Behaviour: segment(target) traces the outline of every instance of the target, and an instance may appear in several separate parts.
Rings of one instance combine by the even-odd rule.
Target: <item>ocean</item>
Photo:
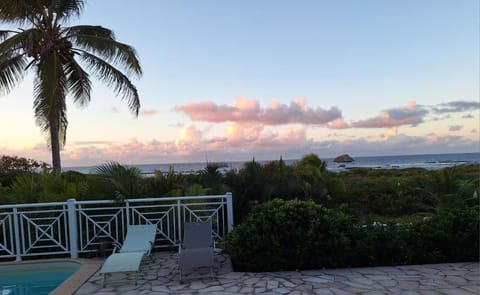
[[[363,168],[382,169],[422,168],[432,170],[463,164],[480,164],[480,153],[460,153],[456,154],[435,154],[413,155],[380,156],[358,157],[352,156],[355,162],[345,163],[335,163],[332,158],[322,158],[327,164],[327,170],[334,172],[344,171],[348,169],[359,167]],[[150,164],[128,165],[126,166],[136,167],[140,169],[144,175],[148,176],[153,174],[155,170],[159,170],[163,172],[168,172],[171,166],[175,172],[182,173],[194,173],[200,171],[206,167],[206,162],[200,162],[196,163],[183,163],[161,164]],[[242,169],[246,161],[236,161],[234,162],[221,162],[222,166],[221,170],[226,171],[233,169]],[[71,170],[83,173],[95,173],[95,166],[86,166],[82,167],[66,167],[62,170],[67,171]],[[287,165],[295,163],[299,159],[284,160]],[[263,164],[270,161],[256,161]]]

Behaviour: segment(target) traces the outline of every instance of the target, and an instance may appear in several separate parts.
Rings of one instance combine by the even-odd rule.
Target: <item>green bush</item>
[[[440,211],[428,219],[412,219],[412,221],[361,224],[343,213],[326,208],[311,201],[292,200],[288,201],[276,199],[272,201],[256,206],[247,217],[244,223],[236,227],[227,239],[226,248],[231,257],[235,270],[240,271],[269,271],[360,266],[373,266],[471,261],[479,260],[479,206],[458,208]]]
[[[289,200],[274,199],[273,201],[256,206],[251,212],[244,223],[236,227],[227,240],[226,248],[231,257],[236,270],[261,271],[305,269],[324,267],[337,267],[345,264],[347,256],[336,258],[335,253],[349,253],[350,242],[348,235],[352,222],[346,215],[325,208],[311,201]]]

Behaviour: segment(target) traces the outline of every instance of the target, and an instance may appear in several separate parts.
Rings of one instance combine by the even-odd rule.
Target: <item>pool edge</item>
[[[96,273],[102,264],[103,260],[99,259],[84,259],[80,258],[78,259],[62,259],[62,261],[66,261],[75,262],[81,264],[81,268],[74,273],[66,280],[60,285],[51,292],[50,291],[50,295],[61,295],[74,294],[75,291],[80,288],[83,284],[87,282],[90,277]]]

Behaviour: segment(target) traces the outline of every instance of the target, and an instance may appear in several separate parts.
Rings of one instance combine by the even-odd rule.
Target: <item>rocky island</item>
[[[338,157],[334,158],[334,162],[339,163],[347,163],[352,162],[355,160],[347,154],[342,154],[344,155],[336,156]]]

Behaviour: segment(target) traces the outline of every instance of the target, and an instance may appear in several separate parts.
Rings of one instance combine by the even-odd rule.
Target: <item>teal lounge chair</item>
[[[136,277],[135,284],[137,284],[138,274],[142,260],[145,256],[149,256],[153,262],[153,259],[151,255],[156,235],[157,225],[155,224],[150,224],[146,225],[129,225],[127,229],[127,234],[122,245],[116,244],[119,249],[117,254],[116,247],[112,254],[106,259],[99,273],[103,274],[103,284],[105,288],[107,274],[119,272],[136,272]]]
[[[145,252],[134,252],[116,253],[109,256],[106,260],[102,266],[100,270],[100,274],[103,274],[103,287],[105,287],[107,274],[110,274],[120,272],[136,272],[135,281],[135,285],[137,285],[138,278],[138,274],[140,271],[140,265],[142,260],[145,255]]]
[[[129,225],[127,228],[127,234],[122,245],[115,243],[116,248],[115,248],[113,253],[117,253],[117,248],[119,248],[118,253],[137,252],[145,252],[145,256],[146,255],[152,258],[151,254],[154,244],[156,235],[157,225],[155,224],[147,224],[143,225]]]
[[[211,276],[213,277],[214,255],[214,241],[212,237],[212,225],[210,220],[204,222],[184,223],[184,238],[179,248],[179,261],[180,281],[182,281],[183,270],[188,269],[202,267],[209,267]]]

